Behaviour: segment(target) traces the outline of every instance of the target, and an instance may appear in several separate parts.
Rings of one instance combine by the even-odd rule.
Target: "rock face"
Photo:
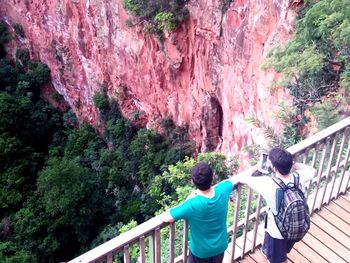
[[[191,137],[196,141],[199,151],[215,150],[236,155],[245,145],[255,143],[260,144],[264,139],[261,132],[245,121],[246,116],[254,116],[279,128],[272,116],[279,101],[289,99],[282,90],[270,90],[269,86],[278,77],[274,71],[262,71],[260,68],[268,51],[276,44],[283,43],[290,38],[292,33],[296,7],[300,1],[284,0],[188,0],[189,20],[181,25],[172,34],[166,34],[164,42],[160,42],[155,36],[143,33],[141,26],[129,27],[125,24],[128,16],[122,6],[122,0],[1,0],[0,11],[1,19],[9,24],[18,23],[24,27],[25,38],[18,37],[20,42],[29,48],[32,55],[48,65],[52,72],[52,84],[59,93],[63,95],[80,119],[99,125],[98,114],[92,102],[93,95],[100,91],[107,92],[109,97],[118,99],[126,116],[142,112],[147,128],[157,128],[160,118],[171,117],[177,125],[188,124]],[[226,8],[222,5],[227,2]]]

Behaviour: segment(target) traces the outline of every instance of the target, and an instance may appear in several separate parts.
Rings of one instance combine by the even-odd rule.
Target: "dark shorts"
[[[266,231],[265,234],[264,242],[263,246],[262,251],[266,256],[270,263],[279,263],[283,262],[287,259],[287,255],[291,250],[293,247],[295,243],[294,241],[290,241],[282,239],[278,239],[271,237]]]
[[[199,258],[192,254],[190,250],[189,255],[189,263],[222,263],[224,257],[224,253],[219,254],[215,256],[206,258]]]

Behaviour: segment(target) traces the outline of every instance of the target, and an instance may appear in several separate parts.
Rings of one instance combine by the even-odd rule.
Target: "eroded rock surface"
[[[264,141],[262,133],[244,120],[249,116],[256,116],[274,126],[273,113],[279,101],[289,99],[282,90],[270,90],[271,83],[279,77],[272,71],[261,71],[261,65],[271,47],[279,43],[283,43],[290,38],[294,27],[295,9],[302,1],[280,0],[236,0],[232,1],[212,0],[189,0],[188,5],[190,19],[177,28],[173,34],[166,34],[163,44],[155,36],[143,33],[141,26],[131,27],[126,26],[127,14],[123,8],[121,0],[1,0],[0,11],[1,19],[9,24],[18,23],[23,26],[26,37],[18,40],[30,49],[32,56],[37,57],[51,68],[53,86],[67,101],[80,118],[93,124],[98,124],[98,115],[91,99],[96,92],[105,90],[110,97],[118,99],[123,107],[124,114],[130,118],[134,112],[142,112],[144,126],[157,129],[159,119],[169,116],[179,125],[188,124],[191,136],[196,142],[199,150],[215,150],[235,154],[241,151],[245,145]],[[223,2],[228,2],[227,8],[223,8]]]

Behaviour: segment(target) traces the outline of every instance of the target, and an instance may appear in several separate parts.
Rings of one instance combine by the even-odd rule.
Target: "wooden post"
[[[145,237],[143,236],[141,236],[139,240],[140,255],[140,259],[141,263],[146,263],[146,258],[145,243]]]
[[[183,263],[187,263],[188,247],[188,223],[185,219],[184,223],[183,236],[183,253],[182,257],[183,259]]]
[[[240,202],[242,189],[242,185],[239,184],[237,187],[236,198],[234,210],[234,220],[232,232],[232,238],[231,245],[232,243],[231,254],[231,258],[230,262],[232,262],[233,263],[235,258],[235,254],[236,238],[237,228],[239,217]]]
[[[169,263],[174,263],[175,253],[175,224],[173,221],[169,226]]]

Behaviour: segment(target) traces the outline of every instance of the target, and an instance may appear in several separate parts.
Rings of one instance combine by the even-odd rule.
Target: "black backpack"
[[[307,202],[303,193],[299,188],[299,174],[295,173],[293,174],[294,180],[294,186],[286,186],[283,181],[279,178],[275,177],[273,179],[279,186],[283,191],[283,195],[282,200],[278,200],[279,202],[278,210],[277,215],[274,215],[275,222],[280,232],[284,239],[295,241],[300,241],[305,235],[308,231],[310,227],[310,212],[308,207]]]

